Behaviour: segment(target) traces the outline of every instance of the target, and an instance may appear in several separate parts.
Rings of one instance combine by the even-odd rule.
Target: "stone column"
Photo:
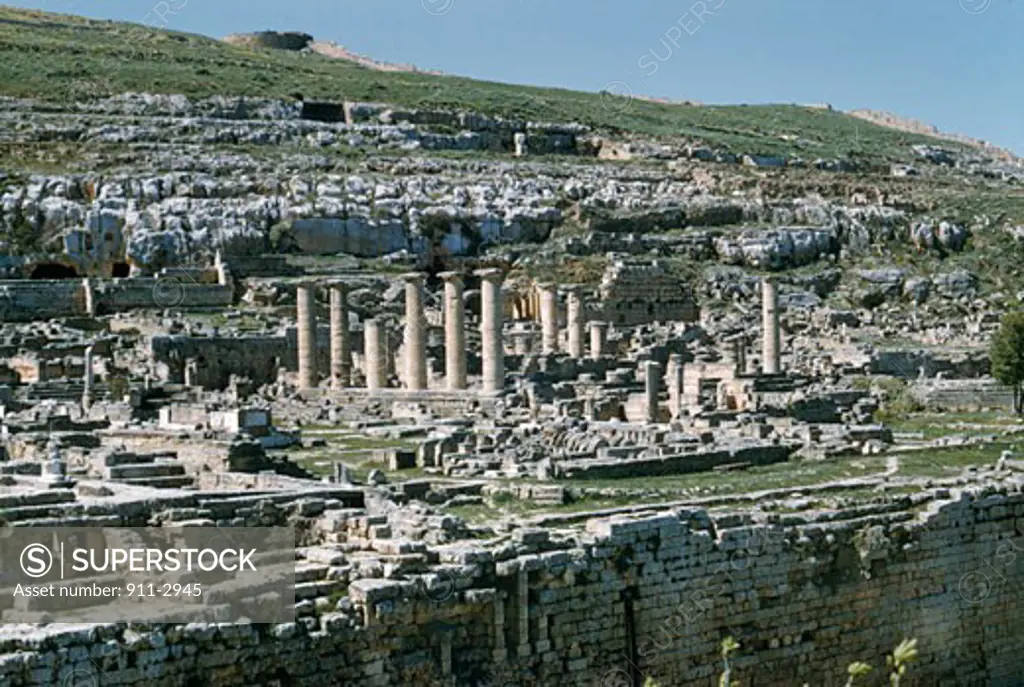
[[[316,339],[315,286],[311,284],[302,284],[297,287],[296,297],[297,311],[298,372],[298,383],[300,389],[309,389],[314,388],[318,385]]]
[[[745,374],[746,370],[746,340],[742,337],[734,339],[734,354],[736,362],[735,369],[735,373],[737,376]]]
[[[645,383],[646,397],[645,410],[646,420],[649,424],[658,422],[658,400],[659,388],[660,366],[656,361],[647,361],[645,364]]]
[[[529,626],[529,572],[524,568],[519,568],[517,576],[517,591],[516,600],[518,604],[518,613],[517,622],[519,638],[519,644],[516,657],[523,658],[530,655]]]
[[[82,404],[83,408],[88,409],[91,405],[93,394],[94,375],[93,374],[93,362],[94,348],[90,345],[84,350],[84,368]]]
[[[86,316],[93,317],[96,315],[95,299],[91,281],[89,278],[84,278],[82,284]]]
[[[224,263],[219,249],[215,253],[214,265],[217,275],[219,285],[223,286],[228,285],[228,278],[226,264]]]
[[[526,331],[517,331],[513,333],[514,353],[522,356],[529,355],[531,351],[532,332]]]
[[[426,322],[423,303],[423,285],[424,277],[422,273],[415,272],[402,275],[405,282],[405,296],[406,312],[404,336],[405,369],[404,382],[408,390],[423,390],[427,388],[426,345]]]
[[[461,275],[456,272],[444,272],[439,275],[445,281],[444,312],[446,373],[446,385],[448,390],[461,390],[467,387],[466,337],[465,330],[464,285]]]
[[[762,278],[762,319],[763,339],[762,366],[764,374],[779,374],[781,370],[780,359],[780,341],[777,285],[771,278]]]
[[[568,352],[571,357],[579,359],[584,358],[584,320],[581,287],[577,286],[572,286],[567,288],[567,308]]]
[[[375,319],[367,319],[364,323],[364,357],[366,385],[368,390],[377,390],[384,387],[387,381],[386,370],[386,344],[380,323]]]
[[[475,275],[481,278],[481,327],[482,347],[483,393],[498,393],[504,389],[504,350],[502,337],[503,329],[502,288],[503,273],[499,268],[476,270]]]
[[[592,359],[596,360],[601,358],[605,353],[606,343],[607,323],[603,322],[595,321],[590,323],[590,354]]]
[[[556,285],[549,283],[537,285],[540,292],[540,311],[542,327],[542,353],[546,355],[557,353],[559,348],[558,305]]]
[[[333,283],[330,288],[330,323],[331,345],[331,384],[334,389],[344,388],[351,384],[351,355],[348,322],[347,285],[343,283]]]
[[[668,369],[668,391],[670,403],[670,413],[673,420],[677,420],[682,416],[684,392],[684,363],[682,355],[678,354],[671,354]]]
[[[525,133],[519,132],[514,134],[514,153],[515,157],[525,157],[528,153],[527,137]]]

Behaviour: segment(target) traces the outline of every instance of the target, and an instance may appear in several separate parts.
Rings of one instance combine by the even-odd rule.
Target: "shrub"
[[[1024,413],[1024,311],[1009,312],[1003,318],[1000,328],[992,340],[990,354],[992,374],[999,382],[1012,387],[1014,398],[1014,412],[1020,414]]]

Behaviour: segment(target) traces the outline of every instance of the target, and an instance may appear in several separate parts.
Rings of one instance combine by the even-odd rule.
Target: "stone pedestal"
[[[455,272],[444,272],[439,275],[445,282],[444,309],[446,380],[447,390],[461,390],[467,388],[467,374],[464,293],[464,285],[461,275]]]
[[[311,284],[302,284],[297,287],[296,298],[297,312],[298,384],[300,389],[311,389],[316,387],[318,383],[316,345],[315,287]]]
[[[582,297],[582,289],[577,286],[567,287],[567,333],[568,353],[572,358],[580,359],[584,357],[584,321]]]
[[[330,288],[331,381],[331,386],[335,389],[345,388],[351,384],[351,348],[348,322],[347,285],[343,283],[333,283]]]
[[[549,283],[538,285],[540,297],[540,312],[542,328],[542,353],[548,355],[557,353],[559,348],[558,306],[557,291],[556,285]]]
[[[781,373],[780,354],[780,341],[777,284],[769,278],[763,278],[762,283],[762,316],[763,348],[762,357],[764,374],[777,374]]]
[[[386,340],[380,321],[374,319],[369,319],[364,322],[364,352],[366,387],[370,390],[376,390],[385,387],[387,382],[386,361],[388,355]]]
[[[648,423],[654,423],[658,422],[658,401],[660,374],[660,367],[658,363],[654,361],[648,361],[644,363],[645,375],[645,418]]]
[[[73,487],[76,483],[67,477],[66,470],[67,468],[66,463],[61,455],[59,443],[56,439],[51,439],[48,445],[48,450],[49,456],[43,474],[44,479],[48,488],[59,488],[64,489]]]
[[[404,378],[405,387],[410,390],[423,390],[427,388],[426,331],[427,322],[424,315],[423,298],[423,287],[424,275],[420,273],[408,273],[402,276],[405,281],[405,295],[406,313],[404,335],[404,351],[405,355]]]
[[[590,355],[592,359],[596,360],[601,358],[605,353],[607,338],[607,331],[608,327],[607,323],[595,321],[590,323]]]
[[[485,393],[497,393],[504,389],[504,350],[502,338],[503,325],[502,288],[503,273],[500,269],[492,268],[476,271],[475,275],[481,278],[481,315],[482,361],[483,373],[482,388]]]

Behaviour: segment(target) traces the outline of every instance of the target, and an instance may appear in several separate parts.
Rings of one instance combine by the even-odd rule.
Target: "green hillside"
[[[909,157],[911,144],[936,141],[928,137],[902,133],[833,111],[789,105],[721,106],[669,105],[611,95],[503,84],[457,77],[374,71],[318,55],[237,47],[203,36],[151,29],[145,26],[32,11],[0,6],[0,95],[38,98],[66,103],[128,91],[184,94],[194,98],[216,94],[279,97],[301,94],[308,99],[380,101],[399,105],[462,108],[494,115],[553,121],[577,121],[599,129],[659,136],[688,137],[734,153],[796,155],[809,160],[843,158],[878,164]]]

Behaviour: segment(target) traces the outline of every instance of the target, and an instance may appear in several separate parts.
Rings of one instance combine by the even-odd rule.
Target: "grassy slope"
[[[741,106],[697,106],[669,105],[566,90],[510,85],[455,77],[369,71],[350,63],[318,56],[278,51],[255,51],[197,35],[153,30],[143,26],[17,9],[0,6],[0,94],[62,101],[79,100],[130,90],[203,96],[215,94],[285,97],[299,92],[308,99],[384,101],[405,106],[452,106],[498,115],[557,121],[575,120],[598,128],[654,135],[688,136],[731,151],[758,154],[797,154],[807,158],[861,157],[878,161],[907,158],[910,144],[937,140],[880,127],[840,113],[787,105]]]

